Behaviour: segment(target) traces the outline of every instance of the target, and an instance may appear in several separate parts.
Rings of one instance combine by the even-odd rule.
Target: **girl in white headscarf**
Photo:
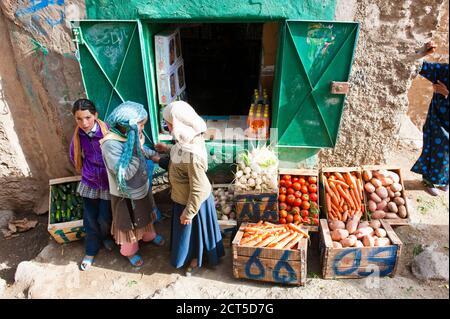
[[[168,105],[163,112],[163,117],[175,141],[174,145],[170,147],[164,144],[158,144],[154,147],[160,152],[170,152],[169,177],[172,189],[171,197],[174,202],[173,211],[171,239],[171,263],[175,268],[187,267],[186,275],[191,275],[194,270],[202,266],[204,257],[210,266],[216,265],[224,254],[224,250],[213,197],[211,185],[206,174],[208,166],[206,149],[203,134],[207,128],[203,120],[187,102],[177,101]]]

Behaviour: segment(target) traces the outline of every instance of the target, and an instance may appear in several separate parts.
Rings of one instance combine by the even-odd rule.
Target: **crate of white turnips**
[[[66,243],[78,240],[84,237],[85,233],[83,225],[83,203],[82,199],[77,192],[77,188],[82,176],[72,176],[63,178],[53,179],[49,181],[50,192],[49,193],[49,207],[48,230],[54,239],[59,243]]]
[[[275,223],[279,221],[278,210],[278,158],[276,152],[270,147],[265,145],[259,146],[239,154],[237,161],[237,169],[235,175],[235,192],[234,196],[238,225],[242,222],[257,222],[261,220]]]
[[[376,165],[378,166],[362,166],[362,175],[364,186],[364,194],[366,198],[367,212],[371,219],[383,219],[393,226],[408,225],[410,216],[409,215],[410,210],[408,206],[407,198],[400,167]]]
[[[217,214],[218,221],[221,231],[224,231],[228,229],[233,228],[237,226],[235,209],[234,202],[234,185],[230,184],[212,184],[214,200]]]

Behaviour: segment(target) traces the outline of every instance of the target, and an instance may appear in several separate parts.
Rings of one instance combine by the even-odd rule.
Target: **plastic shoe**
[[[138,268],[144,265],[143,260],[141,256],[137,254],[136,254],[132,256],[127,256],[128,260],[130,261],[131,265]]]
[[[159,247],[161,247],[165,244],[165,240],[163,236],[159,234],[157,234],[155,238],[151,241],[149,242]]]
[[[433,196],[437,196],[439,195],[438,190],[438,189],[434,187],[430,187],[428,186],[427,185],[426,190],[429,194]]]
[[[84,271],[88,270],[93,263],[94,257],[95,256],[91,256],[85,255],[80,265],[80,270]]]

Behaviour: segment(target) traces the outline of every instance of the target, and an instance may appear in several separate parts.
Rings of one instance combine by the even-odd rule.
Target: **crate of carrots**
[[[365,208],[365,201],[363,193],[363,187],[361,170],[357,167],[341,168],[335,168],[323,168],[320,175],[323,188],[324,211],[328,220],[339,220],[345,222],[349,219],[353,218],[356,214],[361,213],[365,220],[366,219]]]
[[[279,168],[279,193],[278,200],[279,224],[293,223],[297,225],[301,224],[307,227],[310,232],[318,232],[320,210],[318,205],[319,201],[319,192],[318,177],[319,173],[317,170],[295,169],[285,169]]]
[[[235,278],[240,278],[292,285],[304,285],[306,280],[307,250],[309,235],[307,229],[292,223],[281,225],[268,222],[259,221],[258,223],[243,223],[240,227],[232,243],[233,259],[233,274]]]

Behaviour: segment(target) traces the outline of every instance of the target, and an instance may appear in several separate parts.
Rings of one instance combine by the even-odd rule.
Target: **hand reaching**
[[[187,218],[182,215],[180,217],[180,222],[182,225],[186,225],[191,224],[192,221],[191,220]]]
[[[433,84],[434,92],[442,95],[446,98],[448,97],[449,91],[446,85],[442,82],[438,80],[438,82],[437,84]]]
[[[432,54],[436,51],[437,47],[436,43],[434,41],[430,41],[426,43],[425,43],[422,49],[418,50],[420,51],[418,52],[421,57],[424,57]]]
[[[160,153],[164,153],[168,151],[169,147],[166,144],[162,143],[157,143],[155,146],[155,150]]]

